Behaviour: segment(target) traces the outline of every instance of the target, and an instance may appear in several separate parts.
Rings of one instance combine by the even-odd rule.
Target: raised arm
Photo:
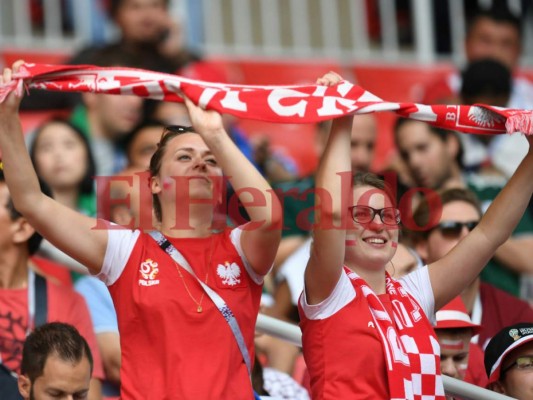
[[[237,147],[233,141],[224,130],[221,115],[215,111],[205,111],[185,97],[185,102],[195,131],[201,135],[218,162],[246,210],[251,221],[244,226],[241,238],[241,244],[245,255],[255,272],[264,276],[272,267],[281,236],[282,214],[280,203],[269,184]]]
[[[46,196],[41,192],[39,182],[26,148],[18,112],[19,105],[22,97],[13,92],[0,105],[0,148],[2,152],[2,159],[5,178],[15,207],[40,234],[60,249],[87,267],[94,274],[100,272],[107,244],[107,231],[91,229],[96,226],[96,220],[76,212]],[[6,84],[12,82],[12,74],[17,72],[23,62],[19,61],[13,64],[13,70],[5,68],[0,84]]]
[[[313,229],[313,241],[311,247],[310,257],[305,272],[305,283],[306,297],[308,304],[317,304],[329,296],[337,283],[344,264],[346,232],[343,219],[346,213],[342,208],[349,198],[351,185],[343,184],[342,174],[351,174],[350,145],[351,139],[352,116],[337,118],[333,121],[329,137],[317,171],[315,186],[315,223]],[[332,86],[343,80],[337,74],[330,72],[316,82],[320,84]]]
[[[437,310],[448,302],[454,297],[461,293],[463,289],[475,279],[500,245],[508,239],[525,211],[533,191],[533,154],[532,147],[533,137],[529,136],[528,139],[530,146],[528,153],[503,189],[493,202],[475,229],[456,245],[454,249],[444,257],[429,266],[429,273],[435,297],[435,309]]]

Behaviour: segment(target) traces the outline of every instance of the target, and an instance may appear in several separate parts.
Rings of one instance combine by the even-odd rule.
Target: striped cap
[[[471,328],[473,331],[473,336],[480,332],[481,326],[473,323],[461,298],[458,296],[451,301],[436,313],[436,324],[435,329],[467,328]]]

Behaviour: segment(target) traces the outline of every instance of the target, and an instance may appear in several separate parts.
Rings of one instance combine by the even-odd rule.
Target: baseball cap
[[[473,323],[461,298],[458,296],[452,300],[438,311],[436,313],[436,322],[435,329],[469,328],[473,329],[473,335],[478,334],[481,329],[481,326]]]
[[[533,322],[527,323],[520,323],[509,326],[500,331],[491,339],[486,348],[484,362],[487,375],[489,378],[489,383],[497,382],[500,378],[501,368],[504,358],[513,350],[533,340]]]

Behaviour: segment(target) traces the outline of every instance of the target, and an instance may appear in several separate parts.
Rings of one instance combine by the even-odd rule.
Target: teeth
[[[365,240],[366,242],[374,244],[384,244],[385,242],[385,240],[378,238],[370,238]]]

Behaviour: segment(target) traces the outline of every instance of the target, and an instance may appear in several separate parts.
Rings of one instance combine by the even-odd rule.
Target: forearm
[[[266,180],[252,164],[242,153],[227,134],[221,132],[221,134],[207,138],[206,142],[214,155],[246,210],[251,221],[261,223],[260,229],[267,229],[273,226],[280,226],[282,216],[280,203],[272,188]]]
[[[533,237],[525,237],[523,238],[511,238],[498,248],[494,256],[496,260],[512,271],[518,273],[533,273],[533,265],[530,260],[533,260]]]
[[[2,156],[3,170],[6,181],[10,189],[10,195],[18,211],[25,214],[30,211],[35,210],[38,204],[38,199],[42,196],[39,183],[25,144],[20,120],[17,114],[0,115],[0,148],[2,151]]]
[[[529,202],[533,191],[533,158],[533,152],[530,150],[504,188],[492,203],[482,219],[479,226],[485,236],[494,247],[502,245],[510,236],[524,213]]]

